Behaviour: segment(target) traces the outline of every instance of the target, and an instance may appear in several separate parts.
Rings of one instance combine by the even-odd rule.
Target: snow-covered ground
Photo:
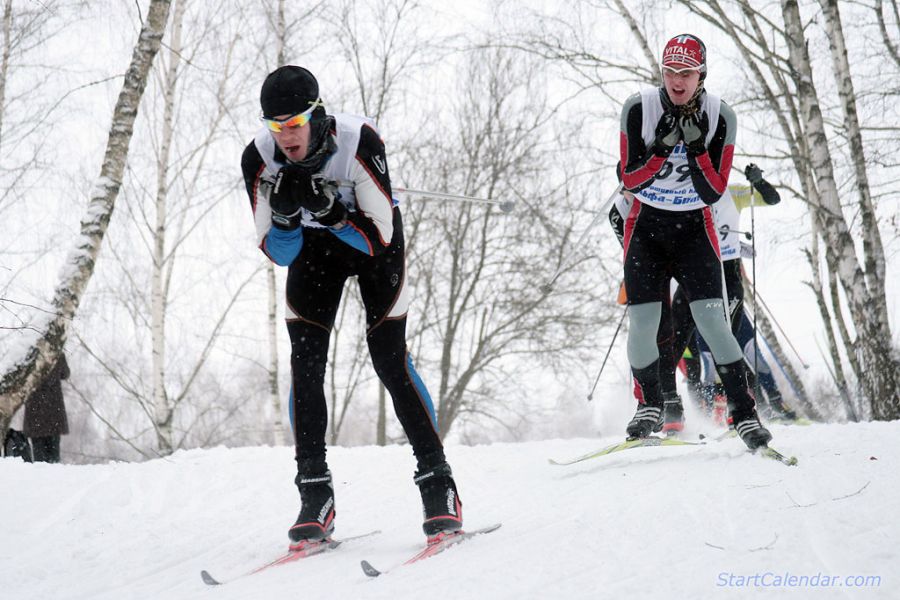
[[[749,455],[735,438],[698,447],[642,448],[566,467],[549,465],[547,458],[570,458],[617,440],[612,437],[449,448],[469,528],[502,521],[502,528],[435,557],[369,581],[358,567],[362,558],[386,569],[410,556],[422,543],[420,503],[411,479],[414,464],[408,447],[333,448],[329,456],[337,491],[337,538],[380,528],[382,534],[343,546],[335,552],[275,568],[213,588],[203,585],[198,573],[203,569],[226,581],[276,557],[286,546],[286,532],[299,507],[290,448],[245,448],[179,452],[170,458],[138,464],[72,465],[28,465],[17,459],[0,459],[0,598],[306,599],[421,598],[499,599],[548,598],[900,598],[897,566],[900,562],[900,422],[849,425],[775,426],[773,446],[801,460],[797,468]],[[797,577],[792,586],[777,584],[786,574]],[[836,577],[832,587],[822,587],[823,577]]]

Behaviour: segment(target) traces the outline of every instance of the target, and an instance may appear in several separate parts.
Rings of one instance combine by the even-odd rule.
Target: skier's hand
[[[709,130],[709,124],[708,117],[705,112],[698,112],[688,116],[684,116],[679,119],[679,127],[681,130],[685,144],[690,155],[697,156],[707,152],[705,140]]]
[[[298,193],[299,185],[298,174],[300,169],[290,165],[279,169],[269,199],[270,207],[272,211],[272,221],[274,226],[283,229],[294,229],[300,226],[300,216],[301,204]]]
[[[655,131],[655,138],[652,149],[657,156],[668,156],[678,142],[681,136],[681,132],[679,129],[677,115],[672,111],[666,110],[658,121]]]
[[[759,183],[763,181],[762,170],[755,164],[752,163],[747,165],[744,172],[746,179],[754,186]]]
[[[340,222],[346,217],[347,211],[343,204],[338,201],[340,194],[335,183],[327,180],[320,176],[307,176],[300,180],[298,190],[299,200],[302,207],[311,213],[314,219],[321,224],[327,226],[332,226]]]

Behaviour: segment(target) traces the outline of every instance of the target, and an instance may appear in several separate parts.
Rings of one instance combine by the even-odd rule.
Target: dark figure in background
[[[69,433],[66,411],[62,391],[61,381],[69,378],[70,372],[65,356],[61,354],[58,362],[36,390],[32,394],[25,403],[24,434],[31,440],[34,462],[58,463],[60,459],[60,437]]]
[[[425,514],[423,529],[430,538],[462,528],[461,504],[450,468],[446,460],[430,395],[414,366],[405,341],[409,292],[406,279],[404,236],[400,209],[393,199],[384,145],[371,119],[346,114],[327,115],[314,74],[298,66],[284,66],[269,74],[262,86],[260,98],[264,125],[243,152],[242,170],[257,229],[260,249],[276,264],[288,267],[286,287],[286,320],[292,346],[293,420],[301,511],[288,536],[296,546],[328,538],[334,529],[334,489],[326,458],[327,405],[323,389],[330,336],[346,280],[356,275],[366,314],[366,336],[375,371],[392,397],[394,409],[416,455],[418,470],[413,478],[421,493]]]

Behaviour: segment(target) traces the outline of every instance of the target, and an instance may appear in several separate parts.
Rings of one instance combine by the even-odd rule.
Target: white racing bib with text
[[[641,202],[661,209],[673,211],[687,211],[701,208],[705,205],[694,187],[691,179],[686,147],[683,141],[679,141],[649,186],[635,194]],[[657,124],[664,111],[657,88],[642,90],[642,136],[647,147],[653,143]],[[719,117],[720,97],[706,93],[704,97],[701,110],[707,114],[710,130],[707,135],[706,140],[707,147],[714,136]]]

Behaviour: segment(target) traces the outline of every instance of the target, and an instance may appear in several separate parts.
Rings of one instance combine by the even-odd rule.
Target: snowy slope
[[[775,447],[800,458],[800,467],[789,467],[747,454],[737,439],[695,447],[638,449],[568,467],[550,466],[546,458],[570,458],[617,440],[613,437],[449,448],[470,528],[502,520],[503,528],[434,558],[369,581],[359,569],[360,558],[386,569],[411,555],[422,541],[419,500],[411,479],[413,460],[407,447],[331,449],[330,464],[337,480],[337,537],[363,533],[377,525],[384,532],[333,552],[208,589],[198,575],[205,568],[223,581],[268,561],[286,548],[286,532],[298,507],[290,448],[251,448],[180,452],[169,459],[138,464],[72,465],[28,465],[16,459],[0,459],[0,515],[0,586],[2,598],[155,598],[159,599],[344,598],[668,598],[813,598],[898,598],[900,475],[900,422],[851,425],[775,426]],[[881,577],[879,587],[808,588],[720,587],[728,575],[768,574],[757,582],[773,583],[775,574]]]

